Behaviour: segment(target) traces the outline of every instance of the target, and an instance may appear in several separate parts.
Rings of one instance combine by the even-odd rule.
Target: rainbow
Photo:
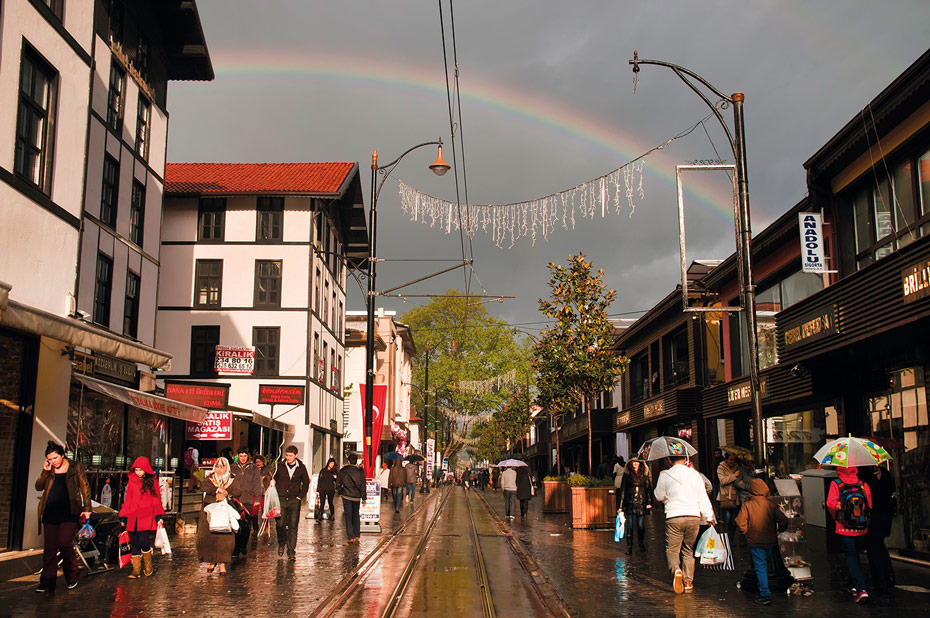
[[[368,57],[312,55],[302,56],[290,52],[232,51],[211,52],[217,76],[217,85],[264,79],[303,77],[324,81],[365,85],[435,97],[446,105],[445,81],[435,69],[427,70],[418,66],[389,63]],[[564,102],[551,99],[543,92],[526,90],[485,81],[467,76],[461,95],[463,100],[509,118],[541,128],[560,137],[601,150],[613,158],[610,169],[634,159],[657,145],[619,126],[585,114]],[[706,182],[698,175],[690,175],[686,186],[686,192],[721,220],[732,223],[732,196],[719,187]],[[673,162],[667,161],[662,165],[649,165],[648,170],[674,189],[676,185]],[[592,178],[602,174],[606,169],[591,174]]]

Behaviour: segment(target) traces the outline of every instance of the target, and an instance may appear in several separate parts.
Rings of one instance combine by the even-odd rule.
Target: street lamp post
[[[750,250],[751,230],[743,106],[745,96],[740,91],[727,96],[710,84],[704,78],[690,70],[675,64],[662,61],[640,59],[634,50],[634,58],[628,62],[633,66],[634,77],[638,75],[642,64],[668,67],[693,91],[701,98],[714,114],[727,136],[734,158],[736,171],[738,207],[736,224],[738,240],[736,249],[738,281],[742,308],[745,315],[753,432],[753,444],[757,466],[765,467],[766,458],[759,373],[755,294],[752,275]],[[732,134],[720,111],[733,105],[734,129]],[[707,96],[689,77],[697,81],[718,98],[715,104]]]
[[[364,409],[364,427],[366,431],[364,446],[364,458],[366,471],[373,471],[374,458],[372,437],[375,429],[373,425],[373,392],[375,371],[374,362],[374,329],[375,325],[376,271],[377,206],[377,201],[384,184],[397,164],[409,153],[422,147],[433,145],[438,147],[437,160],[428,167],[438,176],[444,175],[451,167],[442,159],[442,143],[441,138],[436,141],[421,143],[407,150],[393,161],[383,166],[379,166],[377,151],[373,150],[371,168],[371,197],[369,219],[369,246],[370,250],[367,273],[368,279],[367,309],[366,358],[366,387]],[[376,177],[379,173],[383,176],[379,184]]]

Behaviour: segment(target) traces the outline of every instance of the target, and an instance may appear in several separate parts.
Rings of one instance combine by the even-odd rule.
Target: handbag
[[[131,563],[131,550],[129,532],[124,530],[119,534],[118,541],[118,567],[122,568]]]

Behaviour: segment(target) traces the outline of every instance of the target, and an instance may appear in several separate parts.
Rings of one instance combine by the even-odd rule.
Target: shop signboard
[[[834,304],[788,323],[785,327],[783,336],[785,349],[792,350],[802,345],[839,333],[839,328],[837,322],[838,306]]]
[[[806,273],[814,273],[821,274],[826,272],[824,257],[822,230],[822,214],[807,212],[798,214],[799,219],[802,266],[802,271]]]
[[[72,365],[73,371],[85,375],[93,375],[94,371],[94,357],[76,350],[73,352]]]
[[[295,405],[303,405],[305,400],[304,395],[305,391],[305,387],[300,385],[259,385],[259,392],[258,403],[274,405],[280,404]]]
[[[905,304],[913,302],[930,296],[930,260],[924,260],[916,264],[909,266],[902,270],[903,299]]]
[[[664,400],[660,400],[662,399],[644,405],[644,418],[650,418],[660,416],[664,413]]]
[[[223,410],[228,407],[229,384],[165,381],[165,388],[166,398],[190,404],[209,409]]]
[[[359,512],[360,520],[363,524],[378,524],[380,517],[381,494],[380,483],[379,479],[368,479],[366,482],[366,499],[360,506]]]
[[[435,440],[431,438],[426,440],[426,458],[425,456],[426,474],[428,479],[432,480],[433,476],[435,452]]]
[[[735,406],[744,404],[750,402],[751,398],[751,386],[748,380],[728,387],[727,392],[728,402],[728,406]],[[762,399],[767,397],[767,379],[760,380],[760,390]]]
[[[215,370],[219,374],[252,375],[254,368],[255,352],[255,348],[250,346],[242,346],[238,347],[217,345],[215,348]]]
[[[624,411],[616,414],[614,418],[614,427],[615,431],[620,431],[624,427],[630,424],[631,420],[630,413],[629,411]]]
[[[134,383],[136,379],[136,365],[132,363],[107,356],[97,354],[94,358],[94,375],[102,375],[129,383]]]
[[[210,411],[204,421],[200,423],[196,423],[188,422],[186,426],[186,438],[189,440],[232,440],[232,412]]]

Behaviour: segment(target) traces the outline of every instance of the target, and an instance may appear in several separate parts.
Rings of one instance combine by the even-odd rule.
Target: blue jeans
[[[408,482],[406,485],[406,494],[411,504],[413,503],[416,492],[416,484]]]
[[[853,583],[853,587],[858,591],[867,590],[864,578],[859,563],[859,545],[858,541],[860,537],[855,537],[840,535],[841,544],[846,558],[846,562],[849,576]]]
[[[727,525],[732,524],[735,520],[737,513],[738,515],[739,509],[737,508],[720,508],[720,523]]]
[[[633,531],[635,527],[638,532],[639,543],[643,545],[645,537],[645,515],[638,515],[632,512],[625,511],[624,513],[626,518],[625,523],[625,530],[624,534],[626,538],[628,547],[633,547]]]
[[[751,557],[758,581],[759,595],[762,597],[771,597],[771,592],[769,587],[767,569],[767,562],[772,553],[773,546],[762,546],[760,547],[750,547]]]
[[[403,487],[395,487],[391,489],[393,497],[395,511],[399,511],[403,505],[403,501],[405,488]]]

